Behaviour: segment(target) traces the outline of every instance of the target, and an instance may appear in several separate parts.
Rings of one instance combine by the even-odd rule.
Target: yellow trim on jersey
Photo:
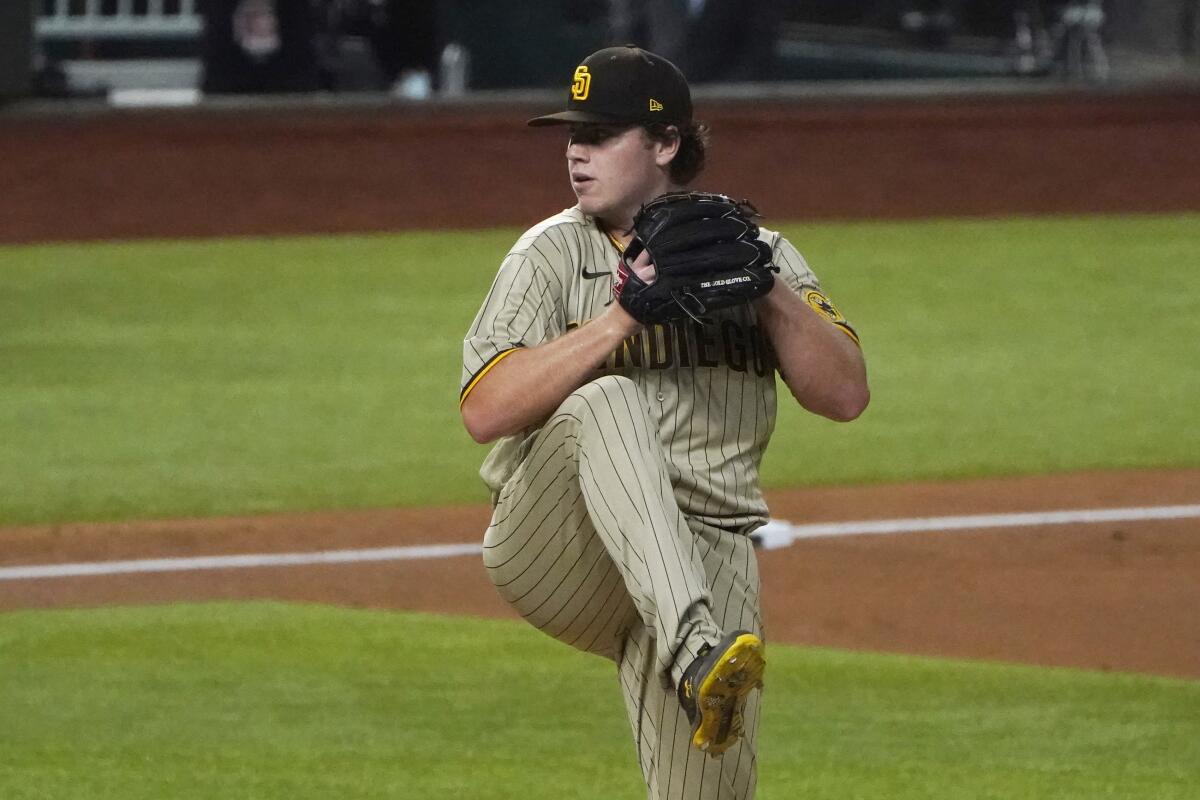
[[[499,353],[486,364],[475,374],[464,388],[460,394],[460,409],[469,394],[483,377],[499,362],[521,348],[512,348]]]
[[[835,323],[836,328],[847,335],[853,342],[861,348],[861,343],[858,335],[847,323]]]

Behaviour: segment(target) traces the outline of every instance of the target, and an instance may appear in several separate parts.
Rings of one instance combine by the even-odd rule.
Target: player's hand
[[[651,260],[651,253],[647,250],[643,250],[636,258],[630,266],[639,279],[648,285],[653,284],[657,277],[657,272]]]

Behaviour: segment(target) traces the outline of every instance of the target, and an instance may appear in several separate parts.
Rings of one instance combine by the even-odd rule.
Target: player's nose
[[[586,162],[588,159],[588,151],[587,146],[573,141],[569,141],[566,151],[566,156],[569,162]]]

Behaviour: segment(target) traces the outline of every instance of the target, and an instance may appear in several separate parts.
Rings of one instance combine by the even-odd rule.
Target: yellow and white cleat
[[[677,688],[678,697],[692,724],[692,745],[714,757],[719,756],[735,744],[744,733],[743,712],[747,697],[755,688],[761,688],[765,669],[764,644],[758,636],[746,631],[736,631],[725,636],[716,646],[705,648],[686,670]]]

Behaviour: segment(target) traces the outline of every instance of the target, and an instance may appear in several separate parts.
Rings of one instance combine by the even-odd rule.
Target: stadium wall
[[[319,233],[527,225],[574,202],[565,176],[563,132],[527,129],[522,123],[545,105],[495,102],[478,108],[436,104],[209,106],[170,111],[92,110],[74,113],[7,113],[0,117],[0,152],[11,155],[0,175],[0,242]],[[1139,93],[855,99],[701,100],[697,114],[715,128],[710,167],[698,186],[752,198],[770,220],[1196,211],[1200,203],[1200,92],[1166,89]]]

